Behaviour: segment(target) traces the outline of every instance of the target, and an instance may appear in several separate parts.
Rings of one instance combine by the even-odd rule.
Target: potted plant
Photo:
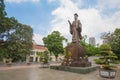
[[[103,56],[102,61],[103,59],[103,62],[99,70],[99,75],[106,78],[115,78],[116,72],[115,68],[117,67],[114,65],[114,61],[113,60],[118,57],[111,51],[111,47],[107,44],[103,44],[100,46],[101,54]]]
[[[7,66],[11,66],[12,64],[12,58],[3,58],[3,63],[7,64],[5,65]]]
[[[45,51],[41,53],[40,56],[40,60],[42,63],[42,67],[44,68],[49,67],[49,59],[50,61],[49,51]]]

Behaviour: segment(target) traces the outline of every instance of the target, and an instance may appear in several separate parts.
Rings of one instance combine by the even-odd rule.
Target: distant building
[[[95,43],[95,37],[90,37],[89,40],[89,44],[93,45],[93,46],[97,45]]]
[[[38,45],[34,43],[33,46],[32,53],[30,55],[30,62],[39,62],[40,60],[40,58],[37,54],[37,52],[43,52],[49,49],[47,49],[47,48],[42,45]]]

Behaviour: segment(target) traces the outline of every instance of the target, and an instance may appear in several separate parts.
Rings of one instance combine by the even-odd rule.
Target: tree
[[[0,21],[7,15],[5,11],[5,9],[4,0],[0,0]]]
[[[120,58],[120,29],[118,28],[117,27],[113,33],[108,32],[110,33],[106,33],[105,38],[102,39],[111,46],[112,50],[118,57],[119,60]]]
[[[0,54],[1,58],[7,58],[13,54],[8,54],[9,52],[8,46],[11,44],[9,39],[13,31],[13,29],[16,25],[17,27],[18,22],[17,21],[14,17],[9,18],[7,17],[6,16],[4,9],[4,8],[0,10],[1,14],[0,20],[1,18],[0,23],[0,49],[1,53]],[[2,6],[4,3],[5,2],[2,2]],[[0,7],[2,7],[1,4]]]
[[[37,52],[37,54],[40,58],[40,61],[44,63],[45,64],[47,64],[50,60],[50,55],[49,51],[45,51],[43,52]]]
[[[84,46],[86,53],[87,56],[92,56],[99,55],[100,54],[100,50],[99,47],[96,47],[85,42],[86,36],[86,34],[80,42],[80,44]],[[84,39],[84,37],[85,37],[85,38]]]
[[[4,32],[5,32],[6,26],[4,26],[6,21],[10,19],[6,17],[7,13],[6,15],[5,9],[4,0],[0,0],[0,34]]]
[[[4,8],[5,8],[4,1],[5,0],[0,0],[0,52],[1,50],[0,54],[0,58],[11,58],[16,61],[16,60],[21,59],[27,55],[27,54],[31,53],[32,45],[32,37],[33,31],[31,27],[18,22],[14,17],[7,17],[7,15]]]
[[[95,63],[102,64],[104,65],[102,66],[106,69],[109,69],[114,66],[110,64],[114,63],[114,59],[118,58],[117,57],[111,50],[111,46],[108,44],[102,44],[100,47],[101,52],[100,52],[102,57],[104,57],[102,59],[98,59],[94,60],[97,62]]]
[[[16,27],[15,25],[13,29],[12,28],[10,32],[9,33],[8,31],[9,35],[8,34],[5,41],[4,39],[4,43],[5,44],[1,45],[1,48],[4,50],[0,50],[4,53],[0,54],[5,58],[12,58],[13,60],[14,61],[15,61],[25,58],[26,55],[31,53],[32,45],[32,37],[33,33],[32,35],[33,32],[31,27],[27,25],[24,25],[19,23]]]
[[[57,62],[58,55],[64,52],[63,43],[64,40],[67,40],[62,36],[61,36],[60,32],[56,31],[54,31],[46,37],[43,38],[43,41],[45,45],[45,47],[47,47],[49,51],[55,55],[56,60]]]
[[[95,56],[100,54],[100,49],[99,48],[92,45],[88,44],[85,49],[86,49],[86,54],[89,56]]]
[[[120,60],[120,29],[116,28],[115,30],[110,36],[108,42],[109,40],[108,44],[109,43],[112,49],[112,50],[118,57]]]
[[[32,37],[33,33],[32,35],[33,32],[31,27],[27,25],[24,25],[19,23],[17,27],[16,25],[15,28],[14,28],[12,33],[9,37],[8,41],[9,43],[7,48],[9,49],[9,54],[11,50],[11,54],[13,54],[9,57],[11,57],[15,60],[14,61],[25,58],[25,56],[31,53],[32,45]]]
[[[3,0],[0,0],[0,34],[1,36],[1,33],[5,32],[5,26],[3,26],[3,25],[5,21],[5,17],[6,15],[4,2]],[[0,35],[0,43],[2,43],[1,39],[2,35],[1,37]]]

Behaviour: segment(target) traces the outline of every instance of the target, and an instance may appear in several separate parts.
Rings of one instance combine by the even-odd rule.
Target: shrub
[[[104,69],[110,69],[116,66],[112,65],[114,64],[114,60],[118,58],[117,57],[111,50],[111,49],[110,45],[106,44],[102,44],[100,47],[101,52],[101,56],[103,56],[103,59],[96,60],[96,63],[104,63],[102,65]],[[104,61],[101,61],[102,60]]]
[[[94,59],[95,63],[98,64],[104,64],[105,62],[105,60],[101,59]]]

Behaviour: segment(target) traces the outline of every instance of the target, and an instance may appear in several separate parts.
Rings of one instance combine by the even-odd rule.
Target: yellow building
[[[47,48],[42,45],[33,44],[32,54],[31,52],[30,57],[30,62],[39,62],[40,60],[40,58],[37,54],[37,52],[43,52],[47,50]]]

